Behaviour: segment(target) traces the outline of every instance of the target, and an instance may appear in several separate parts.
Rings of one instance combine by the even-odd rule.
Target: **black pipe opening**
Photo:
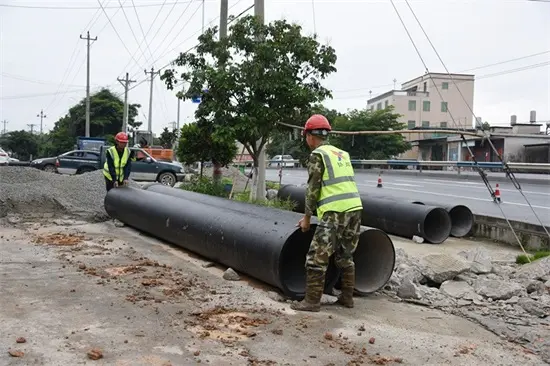
[[[450,230],[442,230],[442,228],[448,228],[452,230],[452,223],[449,215],[445,209],[438,207],[433,207],[428,213],[422,223],[424,235],[424,238],[429,242],[435,244],[439,244],[446,240],[450,234]]]
[[[354,254],[355,269],[356,277],[355,292],[360,295],[366,295],[375,292],[384,287],[389,280],[393,272],[395,264],[395,251],[394,246],[389,236],[381,230],[367,227],[362,227],[362,232],[360,236],[360,241]]]
[[[474,221],[474,217],[472,211],[467,207],[463,205],[456,205],[448,210],[452,223],[451,236],[456,237],[463,237],[467,235],[471,231]]]

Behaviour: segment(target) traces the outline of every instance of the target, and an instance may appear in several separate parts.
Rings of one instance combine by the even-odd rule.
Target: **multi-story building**
[[[367,107],[374,111],[393,105],[395,109],[394,112],[401,115],[399,121],[406,124],[408,129],[421,128],[461,128],[471,129],[473,116],[470,107],[473,111],[474,87],[474,75],[462,74],[427,73],[402,84],[401,90],[391,90],[368,100]],[[411,142],[412,149],[402,155],[401,158],[408,158],[429,160],[419,154],[419,144],[421,140],[443,137],[444,134],[423,133],[420,129],[419,133],[405,135],[406,139]]]

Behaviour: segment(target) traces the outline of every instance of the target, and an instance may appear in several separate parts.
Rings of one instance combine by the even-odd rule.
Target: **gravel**
[[[54,216],[71,215],[90,220],[97,221],[107,220],[108,216],[105,211],[103,205],[106,192],[103,174],[100,170],[80,175],[69,176],[50,173],[28,167],[8,167],[0,167],[0,217],[24,214],[28,216],[36,216],[45,215]]]
[[[395,271],[384,291],[391,296],[410,302],[442,310],[449,313],[467,318],[482,325],[487,329],[508,340],[521,344],[532,352],[539,354],[545,362],[550,363],[550,330],[549,326],[550,314],[550,256],[521,266],[512,262],[492,261],[488,253],[481,249],[470,250],[453,257],[446,254],[432,254],[423,258],[414,258],[409,256],[401,249],[397,249]]]

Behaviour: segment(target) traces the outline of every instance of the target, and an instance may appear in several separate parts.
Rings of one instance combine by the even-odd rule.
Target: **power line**
[[[11,79],[23,81],[33,83],[45,85],[60,85],[59,83],[51,81],[47,81],[35,79],[30,79],[23,76],[18,76],[20,75],[6,73],[1,71],[0,76]],[[60,84],[64,86],[77,87],[84,87],[84,85],[68,84]]]
[[[4,4],[0,4],[0,7],[16,8],[27,9],[32,9],[55,10],[96,10],[101,9],[101,7],[93,6],[74,7],[68,6],[50,6],[28,5]],[[203,0],[189,0],[185,1],[176,1],[167,4],[169,5],[180,5],[192,2],[197,2]],[[163,6],[157,3],[153,4],[141,4],[135,6],[141,8],[145,8]],[[105,6],[104,9],[113,9],[118,8],[118,6]],[[134,6],[126,6],[126,8],[130,8]]]
[[[4,96],[0,97],[0,100],[10,100],[23,99],[27,99],[55,95],[59,92],[53,92],[49,93],[33,94],[28,94],[8,96]],[[84,89],[86,88],[80,88],[82,89],[77,89],[69,91],[67,92],[70,93],[80,93],[86,90]]]

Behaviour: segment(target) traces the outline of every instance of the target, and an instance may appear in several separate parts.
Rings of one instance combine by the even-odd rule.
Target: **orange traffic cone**
[[[382,179],[380,173],[377,181],[377,188],[381,188],[383,187],[382,183]]]
[[[496,202],[500,203],[501,201],[501,197],[500,193],[499,184],[497,183],[495,188],[494,197]]]

